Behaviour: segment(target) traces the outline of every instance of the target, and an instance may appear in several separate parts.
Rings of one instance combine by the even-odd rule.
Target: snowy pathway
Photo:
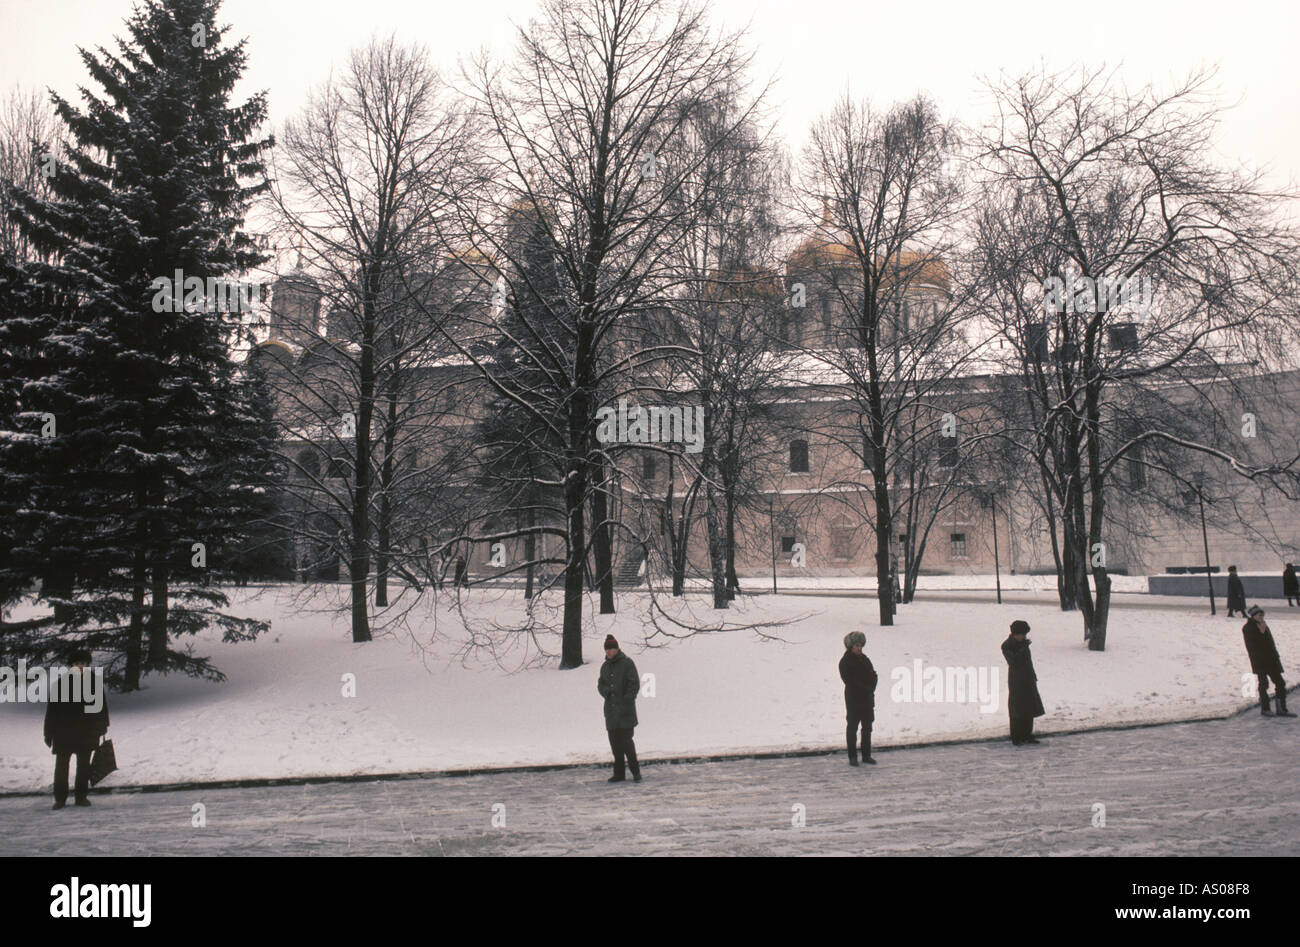
[[[646,766],[643,784],[607,785],[607,770],[591,768],[436,779],[96,796],[90,810],[49,811],[48,798],[0,798],[0,855],[440,854],[877,854],[1300,855],[1300,720],[1265,719],[1247,714],[1225,721],[1057,736],[1034,748],[987,743],[878,752],[879,766],[850,769],[843,756]],[[207,828],[191,828],[191,806],[205,805]],[[1094,827],[1094,805],[1105,805],[1105,827]],[[492,827],[494,806],[504,806],[505,827]],[[804,806],[806,826],[792,826],[796,805]]]

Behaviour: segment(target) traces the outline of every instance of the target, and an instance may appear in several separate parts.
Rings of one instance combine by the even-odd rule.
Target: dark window
[[[1108,347],[1113,351],[1124,353],[1130,353],[1136,351],[1138,346],[1138,326],[1133,323],[1118,323],[1107,328]]]
[[[955,434],[950,436],[940,435],[939,440],[939,456],[938,460],[940,468],[949,469],[955,468],[958,464],[958,438]]]
[[[951,557],[955,559],[960,558],[966,558],[967,554],[966,549],[966,535],[963,533],[950,533],[951,549]]]
[[[1147,474],[1144,456],[1144,445],[1140,443],[1130,448],[1127,455],[1129,479],[1130,486],[1134,489],[1144,489],[1147,483]]]
[[[781,548],[783,553],[793,553],[793,548],[797,540],[794,535],[783,535],[781,541]]]
[[[809,473],[809,459],[808,442],[804,440],[792,440],[789,446],[789,472]]]
[[[326,474],[328,478],[346,479],[349,475],[350,471],[350,462],[347,458],[341,457],[331,457],[328,463]]]
[[[862,447],[863,469],[870,470],[874,470],[876,459],[876,453],[874,444],[869,434],[864,433],[862,437]]]
[[[642,458],[642,476],[645,481],[653,481],[656,476],[656,459],[653,453],[645,453]]]
[[[1039,363],[1047,361],[1048,355],[1048,326],[1046,322],[1031,322],[1026,325],[1026,329],[1024,342],[1026,355],[1030,361]]]
[[[831,337],[832,325],[830,299],[828,295],[823,294],[820,298],[821,316],[824,330],[828,343]]]

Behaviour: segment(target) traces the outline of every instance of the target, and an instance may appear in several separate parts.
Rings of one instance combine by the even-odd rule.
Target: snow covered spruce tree
[[[1229,478],[1270,485],[1293,497],[1300,486],[1300,445],[1284,435],[1271,440],[1254,436],[1253,419],[1267,387],[1260,376],[1292,363],[1297,337],[1300,236],[1286,221],[1288,195],[1264,191],[1260,178],[1221,166],[1211,145],[1218,112],[1208,93],[1210,73],[1193,74],[1165,95],[1150,87],[1126,91],[1114,73],[1103,68],[1058,74],[1039,71],[992,86],[999,118],[985,127],[980,144],[985,187],[975,228],[974,255],[980,267],[978,309],[1013,350],[1025,407],[1009,421],[1008,435],[1038,470],[1062,588],[1062,606],[1080,608],[1088,648],[1105,651],[1111,590],[1109,567],[1127,528],[1123,511],[1158,471],[1175,496],[1196,485],[1187,475],[1199,465]],[[1274,417],[1295,407],[1274,401]]]
[[[228,44],[217,20],[219,0],[147,0],[129,18],[116,52],[82,50],[83,64],[103,91],[83,90],[84,106],[53,97],[68,140],[46,196],[16,188],[14,213],[26,238],[49,259],[25,265],[46,298],[69,293],[75,305],[26,314],[41,326],[21,389],[19,422],[6,455],[30,480],[17,550],[43,572],[40,598],[56,610],[22,637],[33,656],[73,637],[106,654],[109,677],[127,689],[138,688],[143,671],[173,671],[220,680],[209,660],[171,647],[172,638],[216,625],[228,641],[254,637],[266,624],[225,614],[226,598],[209,579],[236,571],[228,552],[243,541],[244,523],[264,507],[259,489],[274,465],[264,400],[253,399],[230,354],[241,301],[232,304],[215,282],[242,273],[261,259],[242,227],[246,205],[265,185],[260,155],[270,142],[256,136],[266,108],[263,94],[233,106],[228,99],[245,66],[244,44]]]
[[[673,205],[669,198],[694,165],[659,161],[661,149],[673,149],[695,105],[732,81],[746,65],[735,35],[716,35],[698,6],[659,3],[654,0],[546,0],[538,17],[520,31],[517,59],[504,70],[487,61],[477,63],[471,77],[474,98],[492,139],[483,180],[496,183],[495,215],[480,204],[466,208],[465,219],[477,245],[489,247],[503,270],[520,271],[499,225],[505,207],[521,199],[550,215],[546,234],[562,275],[564,347],[559,377],[565,420],[562,460],[566,541],[565,592],[560,668],[581,667],[583,587],[590,533],[595,532],[596,571],[608,579],[607,523],[588,524],[587,509],[602,510],[597,493],[605,488],[606,466],[596,435],[602,398],[618,397],[622,378],[634,377],[661,355],[651,342],[619,349],[619,333],[630,315],[661,304],[672,283],[668,234],[679,215],[695,213],[695,208]],[[612,585],[602,580],[602,611],[613,611]],[[508,381],[496,378],[490,382],[500,392]],[[526,393],[516,392],[516,403],[526,404]]]

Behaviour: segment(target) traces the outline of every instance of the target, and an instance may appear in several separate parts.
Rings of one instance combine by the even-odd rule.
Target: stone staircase
[[[636,545],[627,549],[627,553],[615,570],[614,583],[615,587],[637,587],[645,580],[642,574],[642,568],[645,562],[645,550],[643,546]]]

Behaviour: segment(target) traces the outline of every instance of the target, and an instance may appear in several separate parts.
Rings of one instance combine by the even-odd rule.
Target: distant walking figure
[[[467,574],[467,566],[463,555],[458,555],[455,562],[454,587],[468,587]]]
[[[1288,606],[1300,605],[1300,579],[1297,575],[1294,564],[1288,563],[1284,568],[1282,576],[1284,596],[1287,600]]]
[[[1246,603],[1243,583],[1237,573],[1237,567],[1233,565],[1229,567],[1228,583],[1227,606],[1228,610],[1227,617],[1232,618],[1234,610],[1240,612],[1243,618],[1246,614]]]
[[[1269,708],[1268,684],[1270,677],[1275,687],[1278,716],[1292,717],[1297,716],[1288,711],[1286,701],[1286,685],[1283,675],[1283,669],[1274,640],[1264,618],[1265,612],[1258,605],[1250,608],[1249,619],[1241,630],[1250,661],[1252,671],[1258,678],[1260,706],[1262,716],[1275,716]]]
[[[848,757],[850,766],[859,766],[858,750],[856,746],[858,727],[861,726],[861,758],[864,763],[877,764],[871,754],[871,736],[874,720],[874,698],[878,677],[870,660],[862,651],[866,638],[863,632],[850,632],[844,639],[845,651],[839,662],[839,673],[844,685],[844,695],[847,722],[846,735]]]
[[[633,737],[634,729],[638,723],[635,706],[636,698],[640,688],[640,679],[634,662],[621,651],[615,637],[608,634],[604,644],[606,659],[601,668],[598,681],[598,691],[604,699],[604,715],[610,744],[614,757],[614,773],[609,782],[625,781],[625,764],[636,783],[642,781]]]
[[[1002,643],[1001,650],[1008,664],[1008,706],[1010,722],[1010,734],[1013,745],[1034,744],[1040,743],[1033,735],[1033,719],[1045,713],[1036,684],[1037,680],[1030,651],[1030,643],[1027,636],[1030,630],[1029,624],[1021,619],[1011,623],[1009,637]]]
[[[69,789],[68,780],[71,757],[76,756],[75,785],[74,793],[76,806],[91,806],[88,798],[91,755],[110,725],[106,694],[99,694],[101,704],[97,711],[88,710],[95,702],[87,700],[83,690],[81,702],[49,700],[44,723],[44,741],[55,756],[54,793],[54,810],[65,808]],[[92,662],[92,655],[85,650],[72,655],[72,665],[78,673]]]

